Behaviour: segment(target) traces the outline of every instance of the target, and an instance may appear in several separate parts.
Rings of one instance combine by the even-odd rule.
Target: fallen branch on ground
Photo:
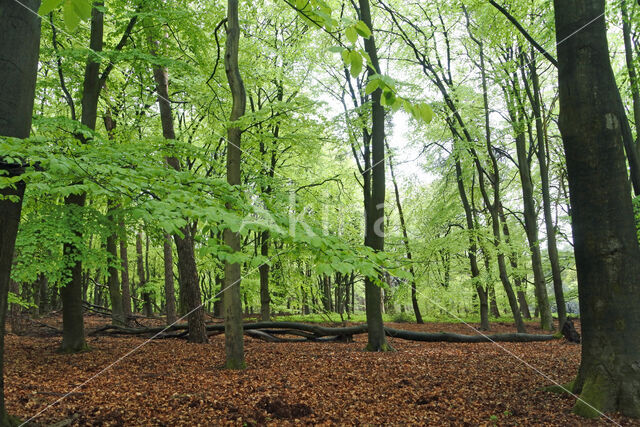
[[[244,324],[245,333],[249,336],[271,342],[298,342],[321,341],[350,341],[354,335],[367,333],[367,324],[345,327],[326,327],[302,323],[288,322],[260,322]],[[385,327],[388,336],[405,340],[428,342],[476,343],[485,342],[536,342],[556,339],[555,335],[522,334],[517,333],[486,335],[467,335],[443,332],[438,333],[416,332]],[[168,334],[172,332],[188,330],[188,324],[177,324],[170,327],[138,328],[130,328],[112,325],[108,325],[93,331],[88,335],[106,334],[121,335],[141,335],[160,334],[159,337],[166,338],[181,338],[186,337],[187,333]],[[208,332],[224,333],[224,324],[213,324],[206,327]],[[295,339],[279,338],[274,335],[296,335],[300,337]]]

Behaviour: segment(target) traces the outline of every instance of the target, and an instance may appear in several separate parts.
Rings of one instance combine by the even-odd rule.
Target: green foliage
[[[47,15],[60,6],[63,5],[63,14],[65,25],[69,31],[74,31],[78,26],[81,21],[89,19],[91,15],[92,4],[92,0],[44,0],[42,3],[38,12],[41,15]]]

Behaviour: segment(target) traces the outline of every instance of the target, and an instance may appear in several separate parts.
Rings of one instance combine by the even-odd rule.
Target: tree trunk
[[[604,0],[555,0],[555,17],[558,46],[560,111],[559,124],[565,149],[572,211],[572,221],[583,338],[581,364],[572,390],[581,396],[573,411],[586,417],[598,417],[603,412],[618,411],[627,416],[640,417],[640,320],[637,304],[640,299],[640,250],[637,239],[622,141],[626,116],[610,63],[606,32]]]
[[[152,311],[150,301],[150,297],[148,291],[144,289],[146,285],[147,281],[147,274],[145,274],[144,258],[143,249],[142,236],[142,232],[138,232],[136,236],[136,261],[137,269],[138,283],[137,287],[139,288],[141,297],[143,301],[143,314],[146,316],[152,316]]]
[[[385,185],[385,111],[381,103],[382,90],[378,88],[371,95],[371,108],[372,124],[371,141],[372,153],[371,198],[369,208],[366,214],[366,229],[368,244],[374,251],[384,251],[384,219]],[[365,288],[366,314],[368,329],[368,340],[367,351],[388,351],[392,347],[386,342],[381,306],[381,289],[371,278],[365,277]],[[378,60],[377,50],[373,34],[368,39],[364,40],[365,49],[371,60],[371,67],[367,70],[370,77],[380,72]],[[359,0],[361,20],[373,31],[369,0]]]
[[[176,312],[176,306],[175,291],[173,271],[173,257],[171,236],[169,234],[165,234],[163,243],[164,259],[164,284],[166,305],[166,321],[169,326],[176,322],[177,317]]]
[[[49,284],[47,276],[43,274],[40,274],[38,279],[39,289],[38,291],[40,295],[39,299],[40,303],[38,308],[39,310],[39,315],[47,314],[50,310],[49,288]]]
[[[262,321],[270,321],[270,302],[271,302],[269,290],[269,277],[270,267],[268,263],[264,262],[259,266],[260,284],[260,297],[261,317]],[[260,246],[261,256],[268,257],[269,253],[269,243],[270,233],[267,231],[263,231],[259,234],[260,238]]]
[[[534,278],[534,286],[536,299],[540,312],[540,319],[542,330],[553,330],[554,326],[546,286],[546,282],[542,265],[542,258],[539,244],[538,233],[537,215],[533,193],[533,184],[531,179],[529,162],[526,147],[526,140],[524,131],[520,129],[518,124],[523,116],[517,117],[515,111],[511,111],[515,134],[518,163],[518,168],[521,180],[524,210],[525,228],[531,254],[532,267]]]
[[[117,204],[115,200],[109,198],[107,202],[107,218],[110,222],[110,227],[112,227],[112,231],[107,237],[106,248],[109,255],[108,264],[108,276],[107,280],[109,291],[111,306],[111,315],[113,324],[126,325],[127,317],[125,317],[121,292],[120,291],[120,284],[117,265],[119,261],[117,249],[117,242],[118,238],[117,233],[117,219],[115,215]],[[116,123],[113,119],[110,111],[108,109],[104,117],[104,125],[110,139],[113,139],[113,132],[116,127]]]
[[[517,296],[520,309],[521,312],[524,318],[529,320],[532,318],[531,315],[526,298],[526,294],[524,290],[518,290],[517,292]]]
[[[467,255],[470,265],[471,277],[472,283],[476,290],[478,296],[479,302],[481,325],[481,330],[490,330],[488,296],[486,288],[480,282],[480,272],[477,260],[477,243],[475,235],[475,224],[472,207],[467,196],[464,184],[464,179],[459,154],[454,151],[456,178],[459,195],[461,199],[465,213],[465,217],[469,239],[469,248],[467,251]]]
[[[111,316],[113,324],[126,325],[126,320],[123,309],[122,298],[120,291],[120,285],[117,266],[119,260],[117,250],[117,235],[115,232],[108,234],[106,243],[108,256],[108,284],[111,306]],[[108,207],[108,212],[107,216],[113,220],[113,205]]]
[[[121,270],[121,277],[122,297],[123,311],[125,318],[125,320],[128,324],[132,317],[131,296],[130,280],[129,275],[128,252],[128,246],[126,229],[123,221],[119,221],[119,228],[121,233],[122,233],[119,244],[120,248]]]
[[[68,208],[76,242],[69,242],[64,244],[64,256],[72,262],[70,270],[70,279],[61,290],[63,306],[63,340],[60,348],[61,352],[72,353],[82,351],[87,348],[84,335],[84,326],[82,296],[82,264],[79,243],[83,237],[82,229],[84,224],[80,216],[86,201],[86,193],[72,194],[65,198],[65,204]],[[104,24],[103,3],[99,1],[93,4],[91,20],[90,47],[92,53],[88,56],[85,70],[81,105],[82,103],[81,123],[90,129],[95,129],[99,96],[101,90],[100,81],[100,64],[93,52],[101,52],[103,47],[103,36]],[[84,141],[84,136],[79,138]]]
[[[205,343],[208,341],[205,327],[205,318],[197,272],[194,248],[193,232],[191,226],[185,226],[182,230],[183,237],[174,235],[178,257],[178,267],[180,280],[183,284],[185,303],[187,307],[189,330],[189,341],[196,343]]]
[[[234,123],[244,115],[246,108],[246,94],[238,63],[240,28],[238,14],[238,0],[228,0],[228,14],[227,39],[225,49],[225,69],[228,82],[231,91],[233,104],[230,119],[231,124],[228,128],[227,161],[227,182],[234,187],[241,184],[241,146],[242,129]],[[242,308],[240,283],[241,279],[241,264],[225,262],[225,295],[224,299],[225,315],[225,334],[226,368],[231,369],[244,369],[245,367],[242,321]],[[234,253],[241,252],[240,235],[228,229],[224,229],[224,242]],[[228,202],[227,209],[234,209],[232,205]]]
[[[198,278],[193,236],[195,225],[188,224],[181,229],[182,236],[178,234],[174,234],[178,260],[181,314],[183,312],[188,313],[189,331],[189,342],[204,343],[208,341],[205,328],[205,318]],[[160,111],[164,139],[171,140],[176,140],[173,117],[173,113],[169,97],[168,89],[169,81],[167,68],[156,66],[153,71],[156,84],[157,98]],[[181,170],[180,160],[174,157],[168,157],[165,162],[177,172]],[[151,54],[155,56],[154,44],[158,45],[150,38]]]
[[[550,194],[549,173],[547,161],[547,153],[546,146],[547,138],[542,116],[541,93],[537,69],[534,60],[529,65],[531,72],[531,82],[533,91],[528,91],[532,96],[531,102],[536,122],[537,148],[536,152],[540,169],[544,216],[547,236],[547,246],[549,259],[551,266],[558,317],[559,325],[559,330],[562,330],[563,325],[566,320],[566,307],[556,240],[556,229],[553,221],[552,210],[552,204]],[[522,80],[527,84],[526,78]]]
[[[407,261],[409,264],[409,271],[411,275],[411,299],[415,317],[418,324],[423,324],[424,322],[421,315],[418,302],[416,285],[415,272],[412,253],[410,247],[406,223],[400,197],[399,189],[394,172],[392,157],[389,157],[389,166],[394,188],[395,198],[399,216]],[[387,146],[387,150],[389,150],[388,145]]]

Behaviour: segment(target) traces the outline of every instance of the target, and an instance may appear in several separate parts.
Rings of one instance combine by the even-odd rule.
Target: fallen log
[[[367,333],[367,324],[345,327],[328,327],[292,322],[257,322],[244,325],[245,333],[249,336],[271,342],[318,342],[350,341],[354,335]],[[514,333],[487,335],[466,335],[446,332],[432,333],[403,330],[385,327],[386,336],[411,341],[434,342],[469,343],[496,342],[535,342],[548,341],[558,338],[553,335],[545,335]],[[168,327],[142,328],[129,328],[121,326],[108,325],[93,331],[88,335],[95,335],[101,333],[129,335],[138,335],[161,334],[188,330],[188,324],[178,324]],[[224,324],[219,324],[206,325],[207,331],[214,334],[224,333]],[[159,335],[165,338],[180,338],[187,337],[186,333]],[[277,337],[274,335],[295,335],[302,338],[290,339]]]

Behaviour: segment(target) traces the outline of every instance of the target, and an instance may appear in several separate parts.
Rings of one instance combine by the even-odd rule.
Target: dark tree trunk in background
[[[173,257],[171,236],[169,234],[165,234],[163,243],[164,259],[164,283],[166,306],[166,320],[168,325],[171,325],[176,322],[177,317],[176,312],[176,306],[175,291],[173,271]]]
[[[259,266],[260,282],[260,293],[261,321],[270,321],[270,302],[271,302],[269,290],[269,279],[270,265],[266,262],[265,262]],[[260,252],[263,257],[268,257],[269,253],[269,243],[270,233],[267,231],[263,231],[259,234],[260,238]]]
[[[517,294],[517,299],[522,316],[528,320],[532,318],[528,306],[525,289],[526,289],[526,281],[522,280],[520,273],[518,273],[518,253],[514,247],[509,256],[509,261],[512,268],[512,273],[514,284]],[[503,207],[500,205],[499,215],[502,226],[503,234],[505,238],[505,243],[510,244],[511,240],[510,230],[509,229]]]
[[[117,233],[112,233],[107,236],[106,248],[109,255],[108,262],[108,286],[112,311],[111,316],[113,324],[122,325],[126,325],[126,320],[123,309],[122,298],[120,291],[120,285],[117,265],[119,261],[117,250]],[[108,216],[113,217],[113,206],[110,206]],[[115,221],[113,225],[115,229]]]
[[[0,136],[6,137],[27,138],[30,133],[39,53],[40,31],[40,18],[28,10],[38,10],[40,0],[25,0],[21,2],[3,1],[0,6],[0,77]],[[0,229],[0,425],[16,425],[20,424],[6,413],[4,395],[4,374],[3,376],[5,323],[8,305],[8,295],[15,243],[20,218],[25,185],[22,181],[16,184],[14,188],[0,188]],[[0,169],[10,176],[20,176],[23,172],[22,165],[9,164],[0,156]],[[6,196],[15,196],[18,200],[8,200]]]
[[[492,282],[489,286],[490,301],[490,305],[491,315],[496,318],[500,318],[500,312],[497,303],[497,299],[495,289],[495,287]]]
[[[227,159],[227,182],[233,186],[239,186],[241,182],[241,147],[242,129],[234,123],[244,115],[246,108],[246,94],[238,63],[240,28],[238,13],[238,0],[228,0],[227,15],[228,22],[225,52],[225,70],[233,101],[228,130]],[[241,264],[225,262],[225,275],[224,279],[225,293],[224,299],[226,368],[231,369],[245,369],[242,317],[241,284]],[[241,252],[240,235],[228,229],[224,229],[224,242],[234,253]],[[228,202],[227,209],[234,209],[232,205]]]
[[[366,212],[366,229],[368,244],[374,251],[384,251],[384,219],[385,185],[385,111],[381,103],[382,90],[378,88],[371,95],[372,130],[371,135],[372,159],[371,190],[371,196],[369,208]],[[386,340],[382,316],[381,301],[381,289],[371,278],[365,277],[365,288],[366,314],[368,329],[368,340],[367,351],[386,351],[391,349]],[[369,77],[380,71],[376,45],[372,35],[364,41],[365,49],[371,60],[372,69],[368,69]],[[373,31],[369,0],[359,0],[360,14],[362,21]]]
[[[125,317],[125,321],[128,323],[132,317],[131,296],[131,287],[129,275],[128,253],[127,232],[123,221],[119,222],[119,228],[122,235],[119,244],[120,248],[121,270],[121,278],[122,296],[123,312]]]
[[[465,217],[469,241],[469,247],[467,251],[467,256],[470,263],[471,279],[477,293],[480,305],[481,330],[490,330],[488,295],[487,290],[480,282],[480,271],[477,260],[477,242],[474,231],[475,230],[473,210],[469,201],[464,184],[464,177],[458,152],[454,152],[456,178],[459,195],[461,199],[465,213]]]
[[[71,262],[70,271],[70,280],[60,290],[63,304],[63,338],[60,351],[72,353],[82,351],[87,348],[84,335],[84,328],[82,294],[82,266],[80,248],[83,237],[82,229],[84,224],[81,216],[86,200],[86,193],[72,194],[65,198],[65,204],[71,217],[72,232],[76,241],[64,244],[64,257]],[[101,90],[100,81],[100,67],[99,58],[92,53],[88,56],[85,70],[81,105],[82,103],[81,123],[90,129],[95,130],[99,95]],[[92,52],[101,52],[103,47],[104,14],[102,2],[96,2],[92,10],[90,41],[90,48]],[[84,142],[84,137],[79,138]]]
[[[563,41],[558,45],[560,112],[559,125],[565,149],[572,213],[572,223],[581,312],[582,340],[581,366],[572,388],[583,400],[576,403],[573,411],[583,416],[598,417],[601,412],[618,411],[630,417],[640,417],[640,313],[637,308],[640,297],[640,250],[637,239],[622,141],[626,116],[609,59],[604,0],[555,0],[556,38]]]
[[[109,199],[107,202],[107,217],[110,222],[110,226],[113,231],[107,236],[106,247],[109,256],[108,261],[107,283],[108,285],[112,312],[111,310],[112,323],[115,325],[126,325],[127,318],[125,317],[121,292],[120,291],[120,283],[117,265],[119,261],[117,246],[118,237],[117,232],[118,228],[117,223],[116,212],[117,204],[115,200]],[[116,127],[116,123],[113,119],[110,111],[108,109],[104,117],[104,125],[110,139],[114,139],[114,131]]]
[[[566,305],[563,288],[556,238],[556,229],[553,221],[552,208],[552,203],[550,195],[549,173],[546,144],[547,140],[546,133],[543,122],[542,111],[541,91],[539,82],[539,78],[535,61],[529,61],[532,91],[526,91],[531,97],[531,103],[535,118],[537,142],[537,148],[536,152],[539,163],[543,204],[544,216],[547,238],[547,246],[549,261],[551,265],[554,288],[554,294],[556,301],[559,325],[559,330],[562,330],[563,325],[566,320]],[[525,85],[529,83],[524,78]]]
[[[143,302],[143,314],[146,316],[152,316],[152,311],[151,302],[149,293],[144,289],[147,283],[147,275],[145,271],[143,248],[142,238],[142,234],[140,231],[136,236],[136,261],[138,281],[137,287],[140,291],[140,295]]]
[[[38,313],[41,315],[47,314],[50,310],[49,288],[49,284],[47,276],[43,274],[39,274],[38,283],[39,287],[38,291],[40,295],[39,299],[40,303],[38,309],[39,309]]]
[[[188,225],[181,229],[181,234],[174,234],[178,261],[180,296],[180,305],[181,313],[188,313],[189,333],[189,342],[204,343],[208,341],[205,328],[205,318],[198,278],[193,235],[195,231],[195,224]],[[167,68],[156,66],[153,71],[156,84],[157,98],[160,111],[163,135],[166,140],[176,140],[174,125],[173,114],[168,91],[169,81]],[[181,165],[179,159],[175,157],[169,157],[165,160],[170,167],[177,171],[181,171]],[[152,55],[156,55],[155,47],[160,44],[150,39]]]
[[[406,257],[409,264],[409,271],[412,277],[411,282],[411,299],[415,317],[418,324],[423,324],[424,322],[421,315],[418,302],[416,285],[415,272],[413,264],[413,258],[409,243],[407,228],[404,213],[401,202],[398,184],[394,172],[392,157],[389,157],[389,167],[394,189],[395,198],[399,216],[403,237],[403,241]],[[387,150],[389,150],[388,145],[387,146]]]
[[[184,282],[184,295],[185,303],[187,307],[189,331],[189,341],[196,343],[204,343],[208,342],[205,326],[204,311],[195,260],[193,231],[191,226],[187,226],[182,229],[183,237],[175,235],[174,238],[178,255],[178,267],[180,280]]]
[[[533,196],[533,183],[531,179],[531,172],[526,145],[526,137],[524,131],[519,124],[524,119],[523,114],[518,115],[515,110],[515,105],[510,110],[513,128],[514,126],[518,163],[518,167],[521,183],[524,209],[525,229],[530,249],[536,299],[540,312],[540,319],[542,330],[553,330],[554,326],[546,286],[546,282],[544,272],[542,266],[542,259],[539,242],[538,233],[537,213]]]

